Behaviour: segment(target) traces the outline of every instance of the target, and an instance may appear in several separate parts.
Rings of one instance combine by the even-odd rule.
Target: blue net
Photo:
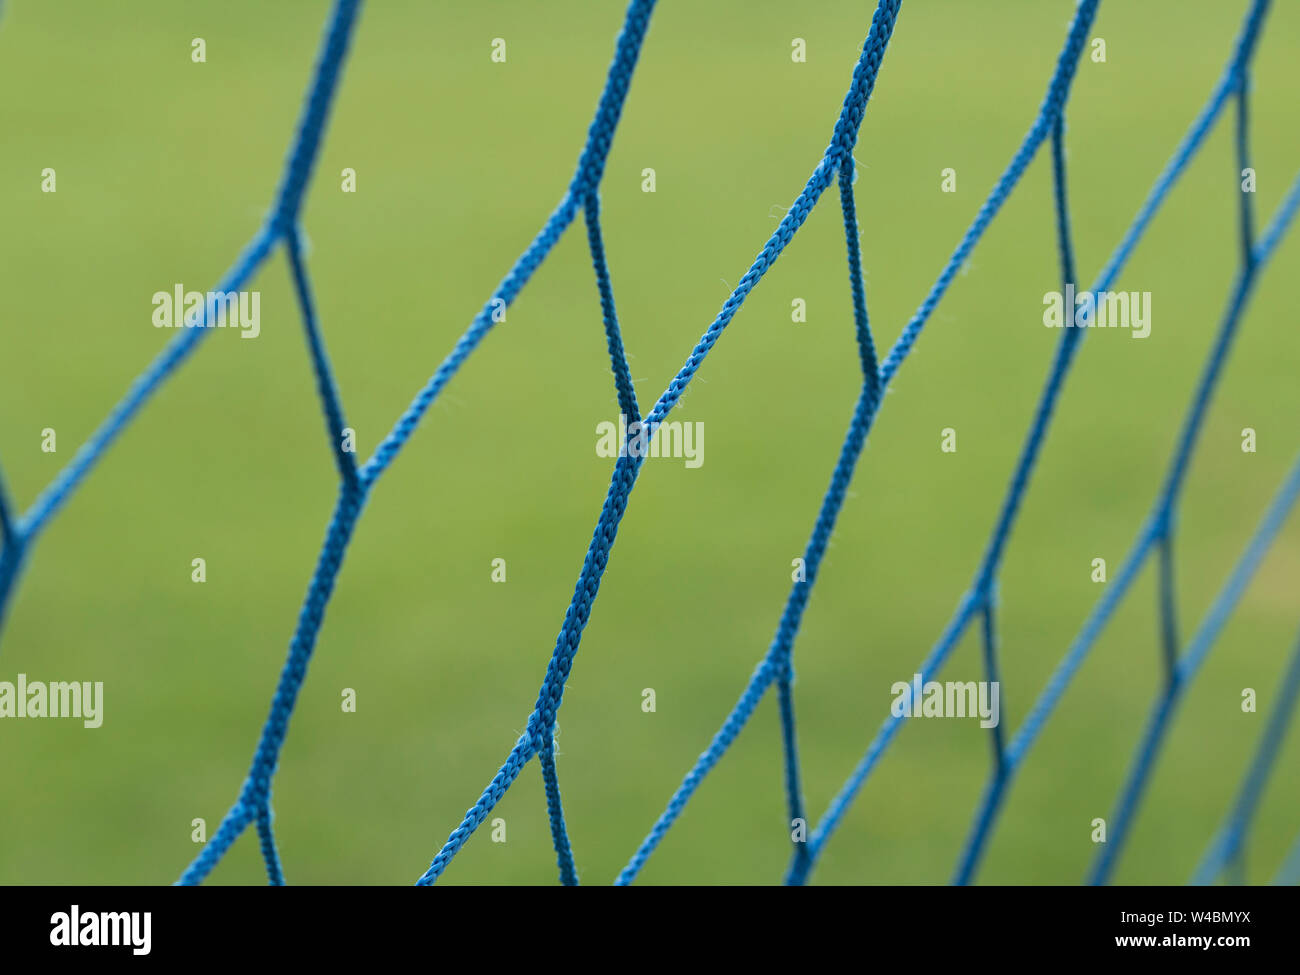
[[[806,823],[795,726],[793,648],[827,545],[885,390],[914,347],[935,308],[1040,149],[1050,142],[1061,284],[1076,288],[1065,157],[1065,114],[1073,79],[1101,0],[1079,0],[1039,110],[1019,147],[899,337],[880,360],[868,318],[854,191],[853,151],[903,0],[879,0],[828,146],[809,179],[665,391],[641,414],[628,368],[602,236],[598,195],[607,159],[656,0],[632,0],[577,168],[557,207],[368,461],[360,465],[344,445],[345,417],[317,319],[298,221],[361,2],[336,0],[275,201],[260,229],[213,290],[238,292],[279,245],[286,251],[340,482],[338,497],[247,778],[217,830],[178,881],[201,883],[247,828],[255,823],[270,883],[285,882],[274,838],[271,789],[282,746],[345,553],[371,489],[399,454],[426,412],[580,214],[585,222],[617,397],[629,428],[648,438],[665,420],[746,298],[781,254],[826,190],[836,183],[843,214],[849,279],[863,383],[803,556],[804,576],[793,584],[774,637],[740,697],[615,882],[631,883],[770,689],[776,687],[781,723],[789,820]],[[1190,639],[1178,635],[1173,553],[1180,493],[1212,397],[1253,289],[1300,207],[1300,176],[1268,223],[1257,234],[1250,193],[1240,192],[1240,261],[1220,324],[1179,433],[1164,481],[1126,557],[1022,723],[1009,740],[997,724],[991,730],[993,765],[953,878],[958,883],[972,882],[1014,778],[1077,671],[1149,558],[1158,561],[1163,680],[1087,880],[1102,884],[1111,877],[1178,705],[1300,493],[1300,457],[1280,486],[1249,543]],[[433,884],[534,756],[540,765],[561,882],[579,881],[564,816],[555,759],[556,720],[569,674],[642,461],[641,451],[625,450],[619,457],[533,710],[510,754],[417,882]],[[970,585],[917,673],[930,681],[971,626],[979,627],[987,680],[999,681],[996,614],[998,572],[1062,389],[1087,328],[1065,328],[1062,333],[988,544]],[[181,329],[27,512],[16,516],[0,479],[0,626],[25,560],[41,532],[147,400],[196,348],[210,329]],[[1090,290],[1095,294],[1110,290],[1168,195],[1231,102],[1235,107],[1237,163],[1249,167],[1248,115],[1250,67],[1271,2],[1252,0],[1224,71]],[[1239,866],[1249,829],[1300,691],[1300,649],[1298,643],[1259,746],[1228,815],[1191,878],[1207,884]],[[897,733],[903,718],[890,713],[822,817],[793,845],[785,880],[805,883],[835,830]],[[1281,883],[1300,880],[1300,843],[1276,876]],[[188,323],[207,324],[210,308],[199,308]]]

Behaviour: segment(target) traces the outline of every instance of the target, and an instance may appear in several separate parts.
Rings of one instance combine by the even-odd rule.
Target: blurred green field
[[[15,596],[0,652],[0,679],[104,681],[104,727],[57,721],[0,721],[0,883],[171,883],[195,854],[190,821],[216,826],[242,784],[337,489],[286,265],[279,252],[260,273],[261,337],[213,334],[150,403],[41,538]],[[274,784],[278,835],[289,883],[410,883],[422,872],[524,729],[606,489],[612,461],[594,455],[595,425],[618,415],[583,229],[575,226],[441,399],[371,497],[339,580]],[[149,325],[154,291],[212,286],[256,228],[274,190],[329,6],[324,2],[14,2],[0,21],[0,287],[0,462],[18,509],[26,509],[170,335]],[[770,640],[860,385],[838,203],[830,192],[719,341],[673,418],[705,423],[705,464],[649,460],[631,502],[563,702],[558,769],[583,881],[612,880],[727,713]],[[580,149],[622,19],[622,4],[388,2],[364,9],[304,216],[321,321],[361,457],[370,453],[560,198]],[[887,395],[807,612],[795,659],[806,803],[819,815],[946,624],[981,555],[1059,333],[1042,328],[1042,293],[1058,287],[1049,159],[1042,152],[941,305]],[[716,1],[659,5],[606,171],[602,214],[615,291],[641,403],[662,391],[808,177],[826,145],[874,4]],[[1151,228],[1119,286],[1154,294],[1150,338],[1103,331],[1084,342],[1000,575],[1003,728],[1014,731],[1102,589],[1088,578],[1093,557],[1118,567],[1154,495],[1237,266],[1236,175],[1228,113]],[[1074,4],[1065,0],[906,0],[855,152],[867,293],[878,344],[893,342],[1024,134],[1044,92]],[[1071,198],[1081,277],[1091,281],[1220,73],[1247,2],[1102,3],[1106,64],[1081,63],[1068,116]],[[1182,705],[1115,880],[1184,883],[1236,792],[1296,636],[1300,522],[1286,527]],[[1108,815],[1160,678],[1155,577],[1148,567],[1084,666],[1014,786],[979,879],[989,883],[1077,883],[1091,858],[1090,820]],[[1190,634],[1300,447],[1296,282],[1300,241],[1279,248],[1247,314],[1190,472],[1177,547],[1182,627]],[[946,883],[990,765],[987,735],[971,720],[907,724],[827,849],[814,880],[829,883]],[[641,875],[644,883],[771,883],[782,878],[788,851],[776,706],[768,699]],[[1300,168],[1300,7],[1275,3],[1255,65],[1252,125],[1261,223]],[[540,775],[530,765],[498,808],[509,841],[476,835],[448,870],[443,883],[554,883],[555,871]],[[1279,759],[1247,853],[1251,881],[1267,881],[1300,831],[1299,733]],[[210,882],[262,883],[256,839],[247,833]],[[940,678],[981,680],[978,642],[968,636]],[[958,453],[940,453],[940,429],[958,429]],[[1259,690],[1259,713],[1241,713],[1241,688]],[[57,169],[58,193],[40,193],[42,168]],[[207,63],[190,63],[190,38],[206,39]],[[1258,453],[1240,451],[1241,428],[1258,430]],[[339,192],[343,167],[357,170],[357,193]],[[207,559],[207,583],[190,582],[192,558]],[[492,559],[507,559],[508,583],[491,583]],[[958,193],[939,192],[945,167],[957,169]],[[40,452],[44,427],[57,429],[58,453]],[[358,691],[357,713],[341,713],[343,687]],[[506,38],[507,62],[489,60],[492,38]],[[791,62],[793,37],[807,39],[807,63]],[[791,323],[793,298],[807,300],[807,323]],[[656,169],[657,192],[641,192],[642,168]],[[641,712],[642,689],[656,689],[657,712]]]

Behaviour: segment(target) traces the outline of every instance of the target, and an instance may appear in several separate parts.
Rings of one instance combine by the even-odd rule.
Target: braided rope
[[[558,205],[446,357],[363,466],[342,448],[344,412],[317,317],[297,216],[315,165],[359,8],[359,0],[336,0],[281,181],[266,219],[216,288],[239,291],[279,244],[285,247],[340,484],[337,500],[246,781],[215,833],[178,882],[201,883],[250,824],[255,824],[270,883],[285,883],[272,825],[271,782],[347,546],[373,486],[399,454],[434,401],[492,328],[496,310],[513,302],[582,209],[619,407],[631,422],[641,418],[622,339],[599,218],[599,186],[656,0],[632,0],[573,178]],[[1056,226],[1062,284],[1076,283],[1065,165],[1065,105],[1100,0],[1079,0],[1043,101],[1025,137],[921,303],[881,363],[869,323],[854,190],[854,148],[903,0],[879,0],[827,149],[795,201],[644,420],[642,435],[651,435],[673,409],[729,323],[838,175],[854,321],[864,382],[804,554],[805,578],[793,584],[771,644],[737,702],[615,883],[632,882],[694,793],[744,727],[769,687],[777,686],[788,809],[792,821],[804,816],[795,725],[793,648],[821,562],[886,387],[906,359],[938,304],[1044,142],[1051,140]],[[1089,650],[1153,549],[1159,552],[1161,633],[1167,673],[1112,821],[1112,841],[1100,851],[1089,879],[1103,883],[1111,874],[1181,694],[1194,676],[1300,492],[1300,459],[1274,499],[1249,546],[1181,656],[1176,624],[1173,549],[1177,502],[1188,463],[1235,334],[1258,277],[1300,208],[1299,178],[1258,241],[1250,200],[1240,194],[1241,266],[1216,339],[1195,391],[1163,487],[1127,558],[1009,744],[999,726],[992,728],[993,767],[954,880],[970,882],[1015,773]],[[555,728],[563,694],[643,458],[631,450],[615,462],[608,490],[527,726],[495,775],[417,882],[434,883],[535,755],[540,762],[561,883],[576,884],[579,877],[563,814],[555,755]],[[937,672],[973,619],[980,618],[985,671],[990,681],[999,681],[995,608],[998,568],[1085,329],[1064,330],[986,550],[969,588],[920,670],[924,681]],[[0,476],[0,624],[32,542],[153,393],[191,354],[208,330],[188,327],[164,348],[25,515],[15,519]],[[1094,291],[1109,290],[1172,188],[1204,142],[1230,97],[1237,101],[1236,161],[1248,166],[1248,73],[1270,0],[1253,0],[1226,70],[1100,274]],[[1300,647],[1234,808],[1194,876],[1203,883],[1236,860],[1300,688]],[[794,843],[786,882],[805,883],[828,840],[901,725],[889,717],[805,843]],[[1278,877],[1300,875],[1300,843]]]

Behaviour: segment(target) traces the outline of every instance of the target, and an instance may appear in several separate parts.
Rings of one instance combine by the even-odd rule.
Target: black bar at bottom
[[[532,957],[548,942],[570,957],[597,952],[608,960],[621,941],[631,957],[664,951],[725,959],[776,952],[784,945],[811,961],[844,955],[875,961],[924,957],[927,964],[949,957],[964,963],[1086,957],[1168,959],[1177,964],[1196,956],[1230,964],[1262,950],[1272,957],[1296,947],[1298,897],[1291,888],[818,888],[775,894],[753,888],[675,889],[669,894],[653,886],[607,894],[543,893],[535,889],[475,888],[172,888],[7,888],[0,914],[0,953],[9,972],[26,959],[122,964],[288,960],[338,962],[401,957],[452,960],[462,952],[483,958]]]

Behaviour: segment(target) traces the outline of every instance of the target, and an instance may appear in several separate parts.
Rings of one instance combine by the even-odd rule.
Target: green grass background
[[[259,275],[263,334],[254,342],[217,332],[158,393],[42,537],[18,589],[0,652],[0,679],[104,681],[105,725],[18,720],[0,723],[0,882],[165,883],[195,855],[190,820],[215,828],[242,783],[337,489],[285,262],[278,252]],[[612,462],[594,455],[595,425],[618,414],[582,226],[572,230],[442,398],[372,495],[340,576],[274,784],[279,839],[290,883],[411,883],[505,759],[531,708],[605,492]],[[19,509],[31,503],[169,336],[149,324],[154,290],[210,288],[253,232],[273,193],[328,9],[326,2],[14,2],[0,22],[0,286],[0,460]],[[648,461],[629,507],[560,712],[560,778],[583,880],[607,883],[622,866],[738,695],[770,639],[857,395],[858,373],[838,203],[830,193],[727,330],[673,417],[706,424],[704,467]],[[322,324],[362,457],[367,457],[561,197],[585,134],[623,13],[621,4],[389,2],[364,9],[304,215]],[[819,815],[886,715],[893,681],[908,680],[948,620],[980,557],[1058,335],[1041,326],[1042,293],[1057,287],[1049,160],[1040,153],[894,381],[859,467],[796,646],[797,702],[808,808]],[[603,189],[606,244],[637,391],[645,405],[666,385],[811,172],[826,144],[874,5],[721,1],[660,4],[611,154]],[[1078,358],[1000,574],[1004,727],[1014,731],[1095,600],[1094,556],[1116,569],[1153,497],[1235,271],[1237,183],[1227,114],[1151,228],[1120,286],[1154,293],[1152,336],[1089,335]],[[856,151],[864,265],[877,344],[892,343],[1019,142],[1039,104],[1073,6],[1065,0],[906,0]],[[1081,276],[1091,281],[1221,71],[1246,2],[1104,2],[1096,27],[1109,60],[1081,63],[1068,116],[1072,204]],[[1300,525],[1288,526],[1183,702],[1116,877],[1119,882],[1183,883],[1235,794],[1296,635]],[[1159,680],[1154,573],[1146,571],[1096,646],[1017,780],[979,879],[1005,883],[1077,883],[1091,858],[1090,820],[1108,815]],[[1190,471],[1177,541],[1181,624],[1192,631],[1297,451],[1296,239],[1280,247],[1247,315]],[[989,766],[988,736],[972,721],[913,721],[902,732],[826,850],[816,881],[938,883],[948,879]],[[788,855],[776,707],[768,699],[644,871],[643,882],[778,882]],[[1256,63],[1252,108],[1260,215],[1271,213],[1300,164],[1296,101],[1300,8],[1276,3]],[[555,872],[539,772],[530,765],[498,808],[509,841],[473,837],[443,882],[553,883]],[[1248,850],[1252,880],[1269,879],[1297,834],[1299,734],[1281,756]],[[213,883],[261,883],[256,840],[248,833],[211,877]],[[942,677],[980,680],[978,643],[966,638]],[[1260,713],[1241,713],[1241,688],[1258,689]],[[190,63],[190,38],[206,38],[207,64]],[[358,193],[340,193],[341,168],[357,169]],[[939,192],[942,168],[958,170],[958,193]],[[57,194],[38,191],[43,167],[57,169]],[[959,431],[955,456],[938,450],[945,426]],[[341,713],[341,688],[357,689],[358,713]],[[43,427],[57,429],[58,453],[39,451]],[[491,38],[507,39],[507,63],[490,62]],[[791,38],[807,39],[808,62],[791,63]],[[1238,447],[1245,426],[1259,431],[1256,455]],[[207,584],[189,581],[194,557],[207,559]],[[807,300],[808,323],[791,323],[792,298]],[[508,560],[508,583],[489,581],[495,557]],[[657,193],[641,193],[642,168],[657,169]]]

